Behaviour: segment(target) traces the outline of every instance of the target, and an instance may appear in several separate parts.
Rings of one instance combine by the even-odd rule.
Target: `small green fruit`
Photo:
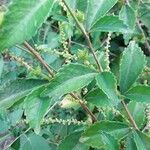
[[[84,13],[78,10],[77,9],[76,16],[79,22],[83,23],[85,19],[84,14]]]
[[[78,50],[77,55],[78,58],[83,61],[88,60],[88,51],[86,50]]]

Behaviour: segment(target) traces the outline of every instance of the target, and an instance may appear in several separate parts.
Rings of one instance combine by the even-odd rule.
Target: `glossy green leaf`
[[[42,120],[47,112],[49,108],[51,100],[47,97],[43,97],[45,98],[39,96],[42,90],[44,90],[44,87],[42,87],[40,88],[39,89],[34,91],[27,96],[24,101],[24,106],[26,118],[28,123],[29,123],[30,127],[34,128],[36,133],[39,133],[40,129],[40,127]]]
[[[87,94],[86,94],[85,98],[87,102],[92,104],[97,107],[100,107],[111,106],[110,98],[109,100],[107,96],[102,90],[98,88],[96,89],[95,89],[91,91]]]
[[[118,18],[120,17],[114,16],[104,16],[104,17],[99,19],[93,26],[91,29],[91,32],[97,31],[108,32],[116,32],[125,33],[129,33],[131,32],[128,28],[123,22],[123,21]]]
[[[7,115],[6,111],[0,109],[0,133],[4,133],[7,132],[10,127],[9,123],[8,122]],[[0,141],[1,143],[1,138]]]
[[[115,139],[119,140],[123,138],[125,136],[130,132],[130,130],[129,126],[125,124],[120,122],[110,121],[100,121],[102,122],[98,122],[92,125],[88,128],[85,131],[82,135],[81,139],[80,141],[84,142],[95,143],[99,141],[100,141],[101,135],[101,131],[104,132],[105,132],[113,136],[114,138],[115,136]]]
[[[10,6],[9,5],[9,10],[6,14],[3,22],[1,26],[0,35],[0,51],[5,50],[3,49],[8,48],[21,43],[25,41],[25,40],[29,40],[36,32],[37,30],[47,18],[55,1],[53,0],[14,0]]]
[[[114,76],[111,72],[102,72],[101,74],[97,75],[96,79],[98,87],[105,93],[110,100],[112,105],[115,106],[117,106],[119,102],[119,100],[117,94],[117,84],[116,80]]]
[[[80,89],[87,85],[93,80],[97,73],[95,70],[93,70],[86,66],[79,64],[71,64],[64,66],[57,74],[55,77],[49,84],[46,88],[46,90],[42,92],[42,96],[46,96],[55,97],[61,96],[68,93],[79,90]]]
[[[123,53],[123,54],[120,66],[120,91],[123,93],[127,91],[134,83],[138,77],[141,73],[143,69],[146,62],[145,59],[145,57],[139,46],[133,41],[131,41],[129,45],[125,50]]]
[[[126,149],[124,150],[137,150],[137,148],[134,140],[132,136],[128,136],[125,143],[125,147]]]
[[[137,102],[148,103],[149,105],[150,101],[150,86],[139,85],[134,87],[124,94],[126,97],[126,98],[130,98],[129,99]]]
[[[134,31],[136,22],[136,14],[134,10],[129,6],[128,5],[124,5],[121,10],[119,14],[119,18],[122,20],[123,20],[124,23],[128,26],[131,31],[131,32],[135,32]],[[127,45],[128,41],[132,38],[132,33],[130,35],[130,33],[128,34],[129,33],[125,34],[124,33],[124,38]]]
[[[23,135],[21,138],[21,144],[19,150],[50,150],[50,147],[48,143],[44,138],[40,136],[35,134],[30,134],[32,135]]]
[[[135,131],[133,134],[134,139],[137,149],[138,150],[149,150],[150,148],[150,137],[149,137],[145,134],[140,131]]]
[[[77,3],[81,1],[79,0],[73,0],[75,1],[69,0],[65,0],[69,7],[73,10],[75,10],[77,7]],[[82,4],[81,3],[81,5],[82,5]]]
[[[20,120],[23,114],[23,110],[22,109],[19,109],[15,110],[7,115],[8,119],[7,117],[9,123],[11,126],[15,126]]]
[[[97,20],[104,16],[117,2],[119,0],[100,0],[99,2],[96,0],[89,0],[87,4],[86,16],[85,17],[86,22],[85,25],[87,30],[91,30],[90,29],[94,24],[95,22],[96,24]]]
[[[119,150],[119,144],[117,140],[112,136],[109,134],[105,132],[100,131],[99,134],[99,138],[98,136],[96,140],[90,140],[90,138],[84,139],[83,138],[79,140],[81,141],[87,145],[93,147],[93,148],[104,149]]]
[[[11,111],[8,111],[0,109],[0,133],[1,135],[0,140],[0,144],[3,136],[1,133],[6,133],[10,130],[9,129],[11,130],[11,128],[17,126],[21,119],[23,114],[23,110],[19,108],[20,109],[16,109],[10,112]]]
[[[28,79],[30,80],[23,79],[19,79],[21,80],[16,80],[11,82],[7,84],[3,87],[2,88],[0,91],[0,108],[9,108],[11,106],[20,99],[24,97],[30,92],[33,90],[34,90],[40,86],[41,86],[47,83],[48,82],[44,80]]]
[[[101,18],[106,15],[107,12],[116,4],[118,0],[102,0],[98,2],[96,1],[98,0],[90,0],[86,1],[80,0],[73,0],[75,1],[70,0],[66,0],[66,1],[71,8],[75,11],[76,9],[83,13],[84,17],[84,25],[86,30],[89,31],[96,22]]]
[[[67,150],[69,147],[69,150],[78,150],[76,149],[84,150],[88,150],[89,148],[89,147],[79,141],[80,136],[81,138],[81,133],[83,132],[75,132],[73,133],[68,136],[63,140],[62,141],[59,145],[57,150]]]
[[[124,5],[121,10],[119,15],[120,19],[124,21],[124,22],[129,28],[133,30],[135,26],[136,19],[135,12],[130,6],[126,5]]]
[[[89,1],[79,0],[75,0],[76,2],[76,9],[77,9],[82,12],[86,15],[87,11],[87,6],[88,8]],[[66,1],[70,1],[71,4],[72,0],[68,0]]]
[[[145,123],[146,119],[145,108],[143,104],[132,101],[127,105],[129,111],[130,111],[131,114],[136,123],[139,128],[142,128]]]

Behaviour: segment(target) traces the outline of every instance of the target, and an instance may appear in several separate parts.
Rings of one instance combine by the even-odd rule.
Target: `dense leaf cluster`
[[[83,150],[97,149],[116,150],[150,150],[150,67],[150,61],[149,57],[150,51],[149,39],[150,17],[150,3],[146,0],[86,0],[8,0],[8,2],[0,4],[0,149],[29,150],[74,150],[78,149]]]

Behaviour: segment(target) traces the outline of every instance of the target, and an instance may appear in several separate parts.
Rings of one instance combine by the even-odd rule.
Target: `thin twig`
[[[89,37],[83,26],[82,26],[76,17],[71,9],[68,5],[65,0],[62,0],[62,1],[71,15],[72,17],[75,21],[78,27],[84,36],[87,42],[89,48],[94,58],[100,72],[102,71],[102,68],[100,62],[99,62],[94,50],[94,49],[91,42]]]
[[[97,121],[97,118],[95,116],[84,103],[83,104],[80,100],[75,94],[71,93],[70,94],[71,96],[77,100],[78,100],[78,101],[81,106],[85,111],[86,112],[90,115],[93,123]]]
[[[38,61],[42,62],[41,63],[47,70],[52,77],[52,79],[55,75],[53,71],[55,70],[52,71],[52,67],[51,69],[50,66],[47,65],[47,64],[36,50],[33,49],[31,45],[28,44],[30,43],[24,42],[24,46],[36,57]],[[83,103],[82,104],[79,100],[79,103],[83,110],[85,110],[91,117],[93,122],[97,121],[96,120],[96,117],[94,115],[87,106]],[[72,97],[76,99],[80,99],[74,94],[71,94]]]
[[[26,48],[37,58],[46,69],[52,77],[54,77],[54,73],[53,72],[51,67],[50,69],[50,67],[43,59],[38,53],[35,49],[34,51],[34,48],[31,47],[29,43],[25,42],[24,43],[25,48]]]
[[[93,47],[89,37],[84,28],[80,23],[74,14],[71,9],[67,4],[65,1],[66,0],[62,0],[62,1],[68,10],[71,15],[75,21],[78,27],[81,31],[85,37],[87,41],[88,46],[91,52],[92,53],[95,60],[98,66],[99,71],[101,72],[102,70],[101,64],[100,64],[96,55]],[[129,117],[130,121],[135,128],[138,129],[138,128],[135,122],[128,109],[125,103],[124,102],[123,100],[122,103]],[[92,120],[96,121],[96,118],[94,118],[95,116],[93,117],[91,114]],[[86,109],[85,107],[84,109]]]
[[[121,102],[123,106],[124,107],[127,114],[129,118],[130,123],[132,124],[135,129],[139,130],[137,125],[134,120],[130,112],[127,107],[127,106],[124,101],[123,99]]]
[[[135,129],[139,130],[139,129],[127,106],[125,103],[124,100],[121,101],[122,104],[128,116],[130,122]],[[143,36],[145,38],[145,41],[147,41],[145,34],[144,34],[144,32],[140,24],[139,24],[139,21],[137,20],[137,23],[143,35]],[[125,0],[125,1],[127,5],[130,5],[130,4],[128,0]],[[140,3],[140,0],[138,1],[138,7]],[[148,50],[150,49],[148,48]],[[147,42],[146,42],[147,43]],[[147,45],[147,44],[146,45]],[[149,45],[149,44],[148,45]],[[149,46],[148,46],[149,47]]]

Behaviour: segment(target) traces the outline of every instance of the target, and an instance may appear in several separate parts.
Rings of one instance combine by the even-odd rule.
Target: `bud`
[[[88,51],[86,50],[78,50],[77,55],[78,58],[83,61],[88,60]]]
[[[84,14],[84,13],[78,10],[77,10],[76,14],[75,14],[79,22],[83,23],[85,19]]]

